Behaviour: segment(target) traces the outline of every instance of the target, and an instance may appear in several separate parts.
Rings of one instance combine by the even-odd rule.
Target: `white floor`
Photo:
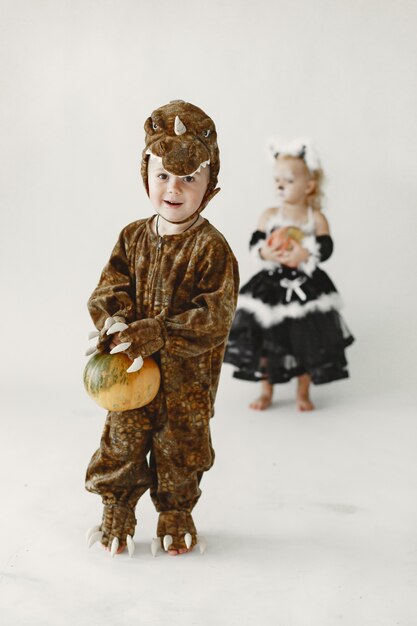
[[[202,483],[203,495],[195,511],[195,524],[208,541],[207,553],[174,558],[162,554],[152,559],[149,546],[158,519],[146,494],[138,506],[137,551],[132,560],[124,554],[112,560],[97,544],[88,551],[83,540],[87,527],[100,521],[100,498],[83,491],[84,470],[99,441],[104,415],[84,394],[82,388],[29,391],[18,399],[13,388],[2,399],[3,426],[0,465],[2,479],[0,563],[0,623],[5,626],[117,626],[136,624],[183,626],[197,625],[328,626],[414,626],[417,622],[416,590],[417,580],[416,429],[415,413],[400,384],[395,391],[375,378],[365,389],[361,376],[313,390],[318,410],[310,414],[297,414],[292,399],[294,385],[277,387],[278,402],[273,409],[258,415],[245,407],[257,391],[256,386],[231,379],[229,367],[225,367],[218,398],[217,413],[211,425],[218,459]]]

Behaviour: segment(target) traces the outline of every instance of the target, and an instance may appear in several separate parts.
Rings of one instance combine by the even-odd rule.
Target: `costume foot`
[[[314,405],[311,401],[309,397],[297,397],[297,404],[298,410],[302,412],[311,411],[315,409]]]
[[[151,545],[152,556],[156,556],[159,548],[163,548],[165,552],[173,556],[184,554],[191,551],[197,543],[200,548],[200,552],[203,553],[205,549],[205,542],[204,538],[197,538],[196,530],[190,513],[183,511],[177,511],[173,511],[161,512],[158,521],[157,538],[153,539]]]
[[[90,547],[99,540],[106,550],[110,552],[111,557],[121,553],[127,546],[129,557],[132,557],[135,551],[135,545],[133,539],[136,524],[136,520],[133,509],[126,505],[113,504],[104,506],[103,518],[101,526],[95,526],[89,529],[87,533],[87,545]]]
[[[261,395],[260,397],[249,405],[249,407],[255,410],[264,410],[271,406],[272,402],[272,396],[266,395]]]
[[[156,557],[159,550],[161,546],[161,541],[159,537],[152,539],[151,546],[151,552],[153,557]],[[197,536],[196,540],[196,544],[200,550],[200,554],[204,553],[206,549],[206,539],[202,536]],[[177,550],[170,550],[169,546],[167,551],[169,555],[175,556],[179,554],[182,554],[193,551],[194,545],[189,548]],[[164,539],[168,538],[165,540],[171,542],[172,536],[166,535]],[[186,538],[185,536],[184,540],[187,545]],[[170,547],[171,543],[168,544]]]

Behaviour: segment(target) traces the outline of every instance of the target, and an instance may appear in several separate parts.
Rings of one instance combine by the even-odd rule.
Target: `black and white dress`
[[[260,265],[259,270],[240,290],[237,310],[230,334],[224,361],[233,364],[236,368],[233,375],[237,378],[251,381],[268,380],[271,384],[288,382],[293,377],[308,373],[315,384],[322,384],[348,377],[347,363],[344,350],[354,339],[339,313],[341,299],[333,283],[325,272],[317,266],[320,259],[320,246],[314,235],[315,228],[313,210],[309,208],[307,222],[299,226],[305,234],[302,245],[310,251],[310,258],[296,269],[260,259],[258,251],[265,243],[265,234],[257,231],[252,238],[251,248]],[[266,236],[279,227],[292,225],[278,212],[269,220],[266,230]]]

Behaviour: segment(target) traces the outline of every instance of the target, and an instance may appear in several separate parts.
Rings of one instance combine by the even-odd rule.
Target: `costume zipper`
[[[154,290],[154,286],[157,270],[160,260],[161,252],[163,241],[163,237],[159,236],[158,235],[158,239],[156,249],[156,253],[153,270],[151,275],[150,284],[150,288],[149,293],[152,300],[152,310],[154,310],[154,303],[155,297]]]

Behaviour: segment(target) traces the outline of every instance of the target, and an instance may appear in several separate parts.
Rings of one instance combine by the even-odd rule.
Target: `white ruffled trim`
[[[310,255],[307,260],[303,262],[298,265],[298,269],[303,272],[307,275],[311,277],[311,276],[318,265],[320,261],[320,247],[317,241],[315,236],[311,235],[303,238],[301,243],[302,247],[309,251]]]
[[[316,299],[303,304],[296,301],[286,304],[271,305],[263,303],[262,301],[243,294],[239,295],[237,307],[250,313],[252,313],[263,328],[268,328],[277,324],[288,318],[298,319],[304,317],[309,313],[319,311],[324,313],[333,310],[338,310],[342,308],[343,304],[340,295],[336,292],[329,294],[323,294]]]
[[[274,270],[282,266],[277,262],[262,259],[259,254],[259,250],[264,247],[266,239],[262,239],[252,246],[251,245],[250,253],[254,262],[257,271],[266,270]]]
[[[307,212],[307,221],[300,224],[294,223],[294,220],[288,218],[284,218],[282,214],[282,209],[278,208],[276,213],[271,216],[268,220],[266,226],[266,230],[267,234],[271,234],[273,230],[284,227],[294,227],[298,228],[304,232],[305,236],[314,235],[315,229],[314,210],[310,207],[308,207]]]

